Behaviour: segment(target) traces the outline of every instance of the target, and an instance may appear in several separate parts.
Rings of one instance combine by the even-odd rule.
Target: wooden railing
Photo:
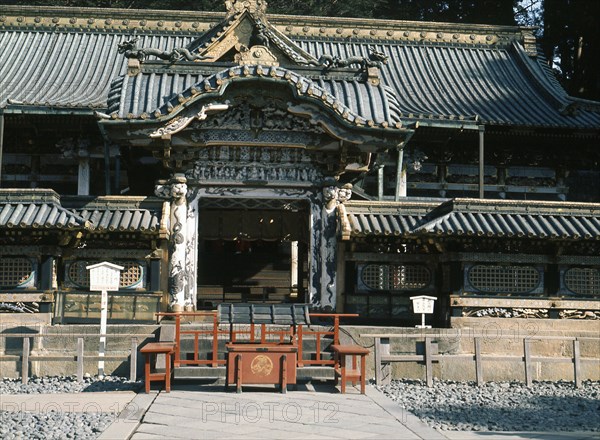
[[[533,382],[533,373],[532,366],[533,362],[550,363],[572,363],[574,370],[574,380],[576,388],[581,386],[581,363],[586,362],[600,363],[600,359],[594,358],[583,358],[580,354],[580,340],[591,340],[600,341],[597,337],[538,336],[521,337],[523,348],[523,355],[505,355],[481,354],[481,340],[490,337],[486,335],[469,335],[473,340],[473,354],[438,354],[434,349],[433,342],[434,337],[425,335],[387,334],[360,334],[361,338],[374,338],[375,374],[376,383],[380,385],[389,383],[391,379],[391,362],[420,362],[425,364],[425,378],[427,386],[431,387],[433,380],[433,363],[450,359],[465,359],[474,361],[476,381],[478,386],[484,385],[484,375],[483,362],[514,361],[523,362],[526,386],[531,386]],[[552,340],[573,341],[573,356],[567,357],[556,357],[532,356],[531,342],[536,340]],[[424,339],[424,353],[407,355],[390,354],[390,339]],[[510,339],[514,341],[514,335],[503,339]]]
[[[333,366],[335,362],[333,359],[322,359],[322,338],[328,336],[332,336],[333,340],[332,344],[340,345],[339,336],[339,330],[340,318],[351,318],[358,317],[358,314],[343,314],[321,313],[310,313],[310,318],[333,318],[333,330],[316,330],[304,329],[302,325],[298,326],[298,366],[301,367],[305,365],[327,366],[328,365]],[[303,340],[305,336],[315,336],[316,345],[315,356],[314,360],[303,359]]]
[[[83,383],[84,375],[84,360],[97,360],[114,361],[129,360],[130,366],[130,381],[137,381],[137,366],[138,338],[144,339],[155,338],[155,334],[127,334],[121,333],[107,334],[103,335],[99,333],[95,334],[86,333],[80,334],[68,334],[69,338],[77,338],[77,347],[76,352],[72,354],[54,355],[31,355],[31,348],[30,339],[42,338],[65,337],[65,334],[29,333],[0,333],[0,338],[15,338],[22,339],[22,351],[21,355],[0,355],[0,362],[12,361],[21,362],[21,380],[23,384],[27,384],[29,376],[29,364],[34,361],[49,362],[53,361],[64,362],[76,362],[77,366],[77,380]],[[102,335],[108,338],[119,337],[131,337],[131,349],[129,355],[107,356],[84,354],[84,338],[100,338]]]
[[[156,317],[167,317],[175,319],[175,340],[176,346],[174,366],[179,367],[183,365],[209,366],[216,367],[227,364],[225,359],[219,359],[219,340],[224,339],[234,342],[244,339],[251,343],[258,342],[264,344],[275,341],[269,336],[275,336],[279,343],[290,341],[298,341],[298,366],[311,365],[320,366],[335,365],[333,360],[323,358],[323,337],[331,336],[334,344],[339,344],[339,330],[340,318],[350,318],[360,316],[356,314],[310,313],[310,318],[333,319],[333,328],[329,330],[310,330],[299,324],[295,330],[293,326],[287,329],[271,329],[265,324],[249,324],[247,328],[224,326],[220,328],[217,311],[207,311],[205,312],[183,312],[157,313]],[[181,342],[184,335],[193,335],[194,345],[193,359],[181,359]],[[185,330],[182,326],[182,318],[189,319],[203,317],[208,319],[204,324],[209,328]],[[316,341],[316,350],[315,359],[304,359],[303,339],[314,336]],[[210,341],[210,359],[200,359],[199,343],[202,338]]]

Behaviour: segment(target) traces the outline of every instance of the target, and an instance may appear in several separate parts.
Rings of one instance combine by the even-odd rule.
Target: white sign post
[[[106,345],[107,320],[108,298],[108,291],[119,291],[120,272],[124,267],[108,262],[102,262],[97,264],[91,265],[86,267],[90,272],[90,291],[101,291],[101,311],[100,334],[98,371],[98,375],[101,379],[104,375],[104,357]]]
[[[425,314],[432,314],[434,310],[434,302],[438,299],[435,297],[420,295],[422,296],[418,296],[410,297],[410,299],[413,303],[413,310],[415,314],[421,314],[421,325],[417,325],[416,328],[431,328],[431,326],[425,326]]]

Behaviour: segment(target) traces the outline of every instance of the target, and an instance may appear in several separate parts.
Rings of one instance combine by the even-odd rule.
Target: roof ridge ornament
[[[254,15],[263,15],[266,13],[267,5],[267,0],[226,0],[225,5],[228,12],[228,16],[233,15],[247,11]]]
[[[354,65],[359,65],[361,69],[365,70],[370,67],[376,67],[380,68],[383,64],[387,64],[389,58],[385,53],[378,51],[376,47],[370,45],[369,50],[369,57],[359,56],[353,56],[342,59],[341,57],[327,54],[323,54],[316,63],[314,62],[308,63],[310,64],[319,66],[323,66],[326,71],[334,68],[348,68]]]
[[[118,44],[118,53],[123,55],[130,60],[136,60],[140,63],[145,62],[149,56],[154,56],[163,60],[167,60],[172,63],[185,59],[187,61],[192,61],[196,62],[212,58],[209,56],[204,56],[196,53],[192,53],[186,48],[174,48],[170,51],[165,51],[155,48],[138,48],[137,44],[139,40],[139,36],[135,36],[131,39]]]

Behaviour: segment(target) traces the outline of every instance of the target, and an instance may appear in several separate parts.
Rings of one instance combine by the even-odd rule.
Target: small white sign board
[[[124,267],[108,262],[103,262],[92,265],[86,266],[86,269],[90,270],[90,291],[101,291],[101,311],[100,334],[98,373],[99,377],[104,377],[104,356],[106,345],[107,317],[108,305],[108,291],[119,291],[120,273]]]
[[[420,296],[409,297],[413,305],[413,310],[415,314],[421,314],[421,325],[415,326],[418,328],[429,328],[432,326],[425,326],[425,314],[432,314],[434,310],[434,303],[438,298],[434,297],[422,295]]]
[[[124,270],[124,267],[108,262],[102,262],[92,265],[86,266],[86,269],[90,270],[90,291],[119,291],[120,271]]]

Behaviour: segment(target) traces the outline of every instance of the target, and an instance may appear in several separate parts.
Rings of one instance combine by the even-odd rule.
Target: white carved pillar
[[[186,261],[187,229],[187,188],[185,176],[177,175],[166,184],[160,184],[156,186],[156,195],[165,198],[170,199],[171,203],[169,233],[170,231],[169,256],[169,305],[171,310],[176,312],[185,310],[186,302],[186,288],[188,276]]]
[[[292,297],[297,297],[298,291],[298,241],[292,241],[290,244],[290,292]]]
[[[186,259],[186,268],[187,268],[185,305],[184,308],[187,312],[196,310],[197,300],[198,240],[199,203],[198,190],[188,192],[187,232]]]

